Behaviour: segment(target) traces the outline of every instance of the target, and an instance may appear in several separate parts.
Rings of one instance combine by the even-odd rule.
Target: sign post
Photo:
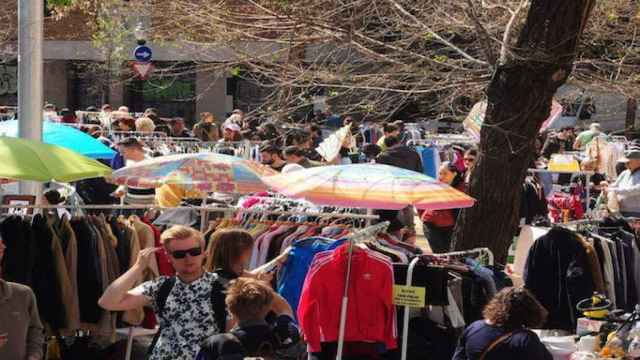
[[[136,60],[132,63],[132,67],[135,73],[137,78],[143,81],[148,79],[151,73],[155,67],[151,62],[153,54],[152,49],[148,46],[144,44],[147,42],[142,39],[138,39],[138,46],[134,50],[133,55]]]

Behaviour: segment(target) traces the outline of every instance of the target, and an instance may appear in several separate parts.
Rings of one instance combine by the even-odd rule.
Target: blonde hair
[[[180,225],[175,225],[170,228],[164,231],[161,236],[160,240],[166,249],[172,241],[177,240],[184,240],[194,238],[200,242],[201,246],[204,246],[204,238],[201,232],[186,226]]]
[[[256,319],[264,316],[269,310],[275,297],[274,292],[268,285],[258,280],[249,278],[239,278],[231,282],[226,294],[225,302],[230,313],[235,317],[241,319]]]
[[[147,117],[141,117],[136,120],[135,123],[136,130],[140,132],[153,132],[155,129],[155,125],[152,119],[151,119]]]

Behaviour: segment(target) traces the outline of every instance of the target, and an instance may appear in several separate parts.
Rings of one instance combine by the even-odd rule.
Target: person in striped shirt
[[[118,198],[123,198],[125,204],[132,205],[147,205],[154,204],[155,200],[155,188],[146,188],[123,185],[117,188],[113,195]],[[144,151],[142,143],[135,138],[131,137],[123,140],[118,144],[119,151],[125,160],[126,166],[130,166],[142,161],[148,159]]]

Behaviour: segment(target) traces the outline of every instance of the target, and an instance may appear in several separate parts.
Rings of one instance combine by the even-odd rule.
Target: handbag
[[[479,360],[485,360],[485,358],[490,351],[513,335],[514,332],[510,332],[508,333],[503,335],[496,339],[491,343],[487,347],[482,353],[480,357],[479,356]]]

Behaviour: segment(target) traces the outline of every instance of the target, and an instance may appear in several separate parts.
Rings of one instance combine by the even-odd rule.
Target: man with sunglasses
[[[465,170],[463,177],[466,190],[467,188],[468,190],[470,182],[471,174],[475,166],[478,154],[478,149],[474,147],[469,149],[464,152],[463,159]]]
[[[159,318],[160,330],[149,350],[149,360],[166,359],[194,359],[202,344],[207,338],[226,331],[226,320],[224,288],[219,282],[216,274],[207,272],[203,269],[205,243],[202,235],[199,231],[183,226],[173,226],[162,234],[161,241],[171,263],[176,271],[176,277],[161,277],[133,288],[143,276],[157,248],[149,248],[141,251],[134,266],[109,286],[99,301],[100,306],[111,311],[124,311],[151,305]]]

